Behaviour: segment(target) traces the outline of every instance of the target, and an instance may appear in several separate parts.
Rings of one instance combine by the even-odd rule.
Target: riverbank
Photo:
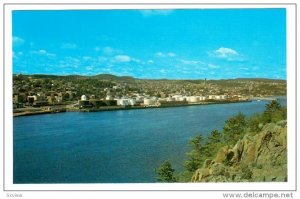
[[[143,109],[164,108],[182,107],[187,106],[211,105],[217,104],[221,104],[240,103],[251,102],[251,100],[240,100],[238,101],[221,101],[209,102],[193,103],[171,104],[164,104],[160,106],[105,106],[97,108],[85,108],[81,109],[68,106],[67,106],[56,108],[49,107],[45,108],[28,108],[18,109],[14,110],[13,116],[15,117],[24,116],[29,116],[43,114],[49,114],[65,112],[94,112],[107,111],[128,110]]]

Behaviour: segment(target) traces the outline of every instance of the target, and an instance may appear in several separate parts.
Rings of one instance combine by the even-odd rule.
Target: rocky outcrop
[[[271,123],[265,125],[260,132],[254,135],[250,133],[246,134],[243,138],[237,142],[233,148],[226,146],[220,148],[214,159],[207,159],[204,163],[202,167],[195,172],[192,178],[192,182],[231,182],[252,181],[256,182],[265,181],[287,181],[287,126],[286,121],[281,121],[275,124]]]

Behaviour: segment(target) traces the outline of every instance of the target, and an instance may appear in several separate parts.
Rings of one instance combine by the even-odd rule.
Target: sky
[[[13,74],[44,74],[67,75],[73,74],[84,75],[109,74],[121,76],[132,76],[137,78],[158,79],[162,78],[173,79],[205,79],[260,78],[286,79],[286,9],[177,9],[175,10],[93,10],[29,11],[13,11],[12,17],[13,67]]]

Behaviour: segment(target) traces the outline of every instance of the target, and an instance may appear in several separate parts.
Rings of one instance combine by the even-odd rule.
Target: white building
[[[216,95],[215,98],[217,100],[221,100],[221,96],[220,95]]]
[[[113,100],[113,97],[109,95],[107,95],[106,98],[106,100]]]
[[[215,99],[215,95],[210,95],[209,94],[208,99]]]
[[[191,96],[187,98],[187,101],[193,103],[199,102],[199,96]]]
[[[129,100],[127,99],[117,99],[117,105],[120,106],[128,106],[129,104]]]
[[[136,102],[142,103],[144,99],[143,97],[139,96],[136,97]]]
[[[199,96],[199,101],[205,101],[206,99],[206,97],[204,96]]]
[[[175,99],[171,97],[167,97],[166,100],[167,101],[171,102],[169,101],[175,101]]]
[[[136,100],[134,99],[128,99],[129,105],[134,106],[136,104]]]
[[[128,105],[133,106],[136,104],[136,100],[131,98],[123,98],[121,99],[117,99],[117,105],[120,106],[130,106]]]
[[[175,99],[175,101],[182,101],[183,97],[182,95],[175,95],[171,97]]]
[[[220,96],[221,100],[225,100],[229,97],[226,95],[222,95]]]
[[[155,106],[157,101],[155,99],[145,98],[144,99],[144,104],[143,102],[144,106]]]

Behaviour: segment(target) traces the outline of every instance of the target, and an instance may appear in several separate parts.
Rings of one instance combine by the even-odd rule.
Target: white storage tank
[[[82,101],[86,101],[87,99],[88,98],[84,95],[82,95],[81,98]]]

